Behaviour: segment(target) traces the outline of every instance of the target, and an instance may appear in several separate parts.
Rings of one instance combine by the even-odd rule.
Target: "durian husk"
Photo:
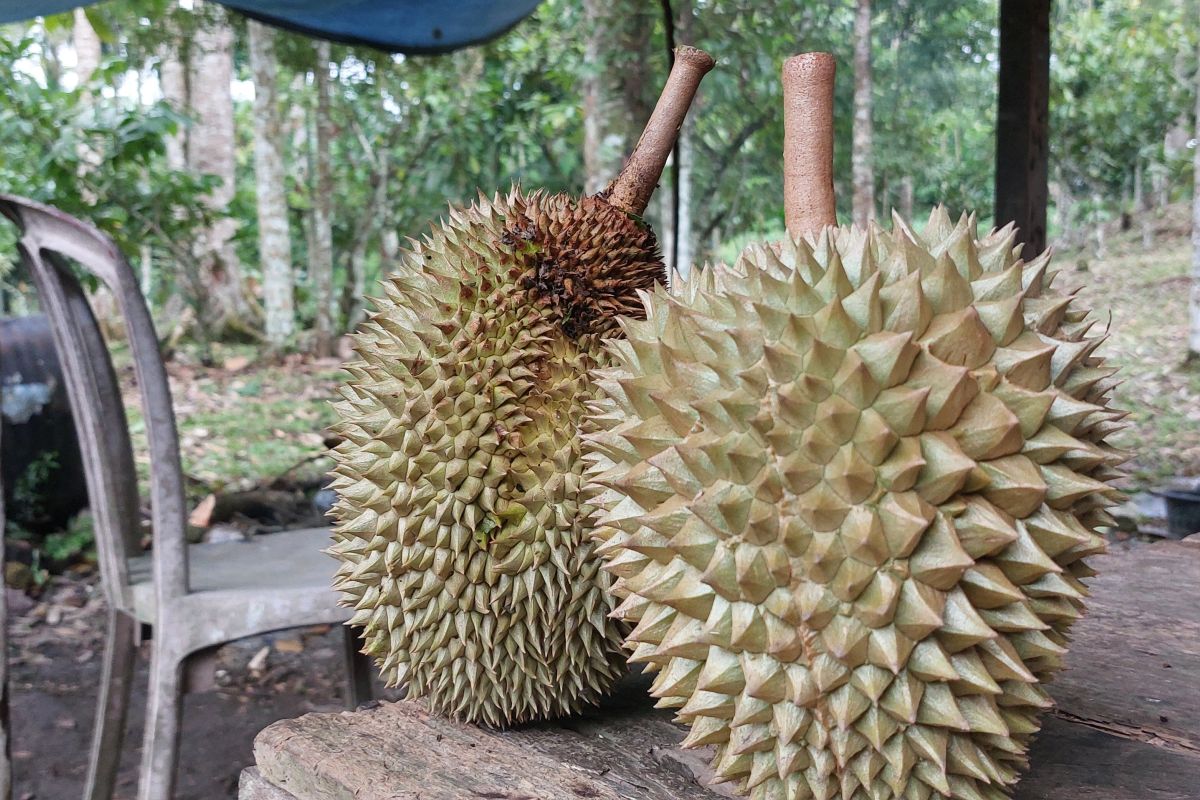
[[[451,218],[403,254],[398,270],[383,282],[383,295],[354,339],[358,359],[349,364],[335,429],[345,440],[334,449],[335,529],[331,553],[340,561],[335,584],[388,684],[406,686],[410,697],[427,696],[434,712],[496,726],[571,713],[597,700],[624,671],[623,624],[609,617],[615,603],[586,526],[593,509],[580,498],[583,466],[578,428],[595,390],[590,371],[609,362],[600,337],[616,332],[615,314],[643,312],[637,293],[664,277],[653,234],[635,218],[596,199],[513,192],[449,212]]]
[[[622,601],[615,615],[636,626],[627,640],[632,660],[657,673],[651,693],[690,727],[687,746],[715,745],[714,773],[754,799],[1005,798],[1024,765],[1040,712],[1052,704],[1042,685],[1063,664],[1068,628],[1083,613],[1088,556],[1105,550],[1096,526],[1106,525],[1122,455],[1105,442],[1124,414],[1108,407],[1113,373],[1094,352],[1103,339],[1073,296],[1050,290],[1049,254],[1021,262],[1011,226],[977,239],[973,216],[953,221],[940,207],[920,233],[898,218],[890,235],[878,228],[828,227],[814,237],[748,248],[733,266],[706,269],[646,296],[647,319],[625,323],[626,338],[611,343],[615,364],[599,373],[603,397],[592,403],[588,446],[602,551]]]

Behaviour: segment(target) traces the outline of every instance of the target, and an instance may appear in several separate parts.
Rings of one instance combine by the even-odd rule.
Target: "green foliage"
[[[12,508],[7,510],[6,523],[22,528],[43,519],[48,515],[50,503],[52,499],[54,482],[60,467],[59,454],[54,451],[43,451],[34,458],[14,483],[12,490]]]
[[[1083,197],[1099,196],[1101,209],[1114,209],[1128,204],[1137,163],[1165,164],[1163,145],[1165,131],[1180,120],[1189,128],[1191,111],[1195,107],[1197,38],[1200,28],[1195,23],[1200,10],[1194,0],[1059,5],[1054,22],[1052,77],[1052,161],[1056,176],[1070,192]],[[1182,172],[1183,163],[1166,165]]]
[[[84,512],[73,517],[65,530],[47,535],[40,549],[45,560],[56,565],[65,565],[83,560],[94,560],[96,556],[95,551],[95,538],[91,513]]]
[[[351,324],[360,301],[351,271],[362,269],[366,291],[389,268],[385,234],[416,235],[447,207],[519,182],[528,187],[580,192],[583,185],[583,80],[600,75],[624,104],[612,112],[645,118],[668,71],[666,32],[658,5],[621,0],[611,3],[614,29],[598,55],[584,49],[590,25],[578,0],[546,0],[531,18],[489,45],[435,57],[400,57],[360,47],[333,46],[333,65],[316,65],[313,40],[286,32],[276,34],[281,106],[284,110],[289,204],[301,330],[316,316],[305,265],[310,224],[315,70],[332,69],[335,288],[343,326]],[[133,257],[149,242],[159,271],[152,280],[159,303],[182,287],[196,296],[196,267],[190,244],[206,221],[198,198],[212,185],[208,178],[167,168],[164,144],[189,121],[164,103],[133,100],[130,84],[140,75],[153,86],[165,45],[185,58],[197,30],[217,23],[211,8],[197,14],[170,0],[124,0],[90,7],[86,15],[104,43],[104,61],[88,87],[75,87],[57,55],[74,24],[70,13],[0,32],[0,189],[34,196],[96,221]],[[820,5],[752,0],[675,0],[675,13],[687,15],[678,36],[714,53],[720,66],[704,80],[694,111],[692,217],[699,258],[714,257],[724,241],[779,229],[781,219],[780,62],[798,50],[828,49],[838,57],[835,172],[841,213],[848,216],[854,3],[844,0]],[[1191,111],[1195,90],[1196,0],[1056,3],[1053,27],[1052,178],[1082,217],[1127,207],[1136,164],[1151,165],[1181,192],[1188,182],[1163,152],[1163,134]],[[911,180],[917,213],[937,202],[991,216],[998,14],[993,0],[875,0],[873,43],[876,194],[882,215],[900,203],[901,183]],[[248,280],[259,278],[247,50],[244,20],[228,15],[238,36],[237,192],[226,212],[238,221],[235,242]],[[10,246],[0,240],[0,283],[11,280]],[[648,209],[647,220],[661,228],[659,204]]]
[[[90,221],[113,237],[126,254],[137,254],[144,243],[171,255],[178,267],[187,269],[192,259],[187,244],[206,217],[196,198],[211,186],[211,179],[166,167],[165,140],[187,121],[161,101],[149,106],[112,99],[113,85],[125,76],[131,65],[116,55],[105,60],[88,85],[67,88],[46,56],[51,46],[42,31],[42,36],[0,37],[0,181],[0,190],[47,202]],[[11,239],[0,242],[0,252],[12,254]],[[5,225],[5,237],[13,232]]]
[[[4,534],[5,539],[30,543],[31,573],[34,584],[44,583],[50,572],[58,571],[82,559],[94,558],[94,537],[90,513],[85,512],[74,516],[65,530],[36,535],[33,530],[44,524],[54,500],[55,488],[60,466],[59,453],[51,451],[39,453],[13,484],[11,504],[7,509]]]

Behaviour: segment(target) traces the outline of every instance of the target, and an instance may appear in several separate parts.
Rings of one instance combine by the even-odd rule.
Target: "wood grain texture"
[[[676,746],[685,733],[666,715],[649,710],[644,678],[626,680],[602,710],[553,723],[521,726],[505,732],[455,723],[429,713],[419,701],[382,704],[353,713],[315,714],[271,725],[256,738],[255,756],[261,776],[303,800],[416,800],[453,800],[482,797],[497,800],[539,800],[543,798],[568,798],[660,800],[688,797],[697,800],[733,796],[701,788],[698,780],[707,778],[707,753],[683,753]]]
[[[238,796],[239,800],[296,800],[295,796],[266,780],[255,767],[250,767],[243,770],[239,779],[239,791]]]
[[[1032,768],[1017,785],[1014,800],[1195,800],[1200,794],[1200,759],[1175,753],[1155,746],[1107,734],[1096,729],[1067,722],[1055,716],[1044,719],[1045,724],[1031,751]]]
[[[574,798],[652,800],[707,800],[734,795],[725,787],[709,787],[708,752],[679,749],[684,730],[671,722],[670,711],[652,709],[644,676],[630,676],[602,708],[586,715],[499,732],[455,723],[431,715],[417,702],[399,702],[341,714],[313,714],[269,726],[256,739],[257,780],[286,791],[281,800],[466,800],[557,800]],[[1195,800],[1200,790],[1200,536],[1095,559],[1102,575],[1094,580],[1090,612],[1077,626],[1066,669],[1049,689],[1060,706],[1047,716],[1031,754],[1032,767],[1018,786],[1015,800]],[[248,794],[244,788],[241,800],[277,800],[270,794]]]
[[[1066,660],[1067,669],[1049,689],[1059,707],[1053,712],[1064,720],[1200,758],[1200,537],[1194,536],[1182,542],[1167,542],[1098,558],[1091,562],[1101,574],[1091,581],[1092,596],[1085,616],[1073,630],[1073,642]],[[1195,796],[1200,796],[1200,766],[1197,761]]]

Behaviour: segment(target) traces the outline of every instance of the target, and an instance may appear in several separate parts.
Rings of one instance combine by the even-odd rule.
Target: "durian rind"
[[[383,282],[383,296],[353,339],[358,358],[344,368],[350,376],[341,393],[333,486],[338,495],[332,553],[340,562],[335,582],[387,683],[406,686],[410,697],[427,696],[434,712],[496,726],[571,713],[600,698],[626,669],[620,647],[625,628],[609,616],[616,604],[586,526],[593,508],[580,500],[583,466],[578,428],[595,390],[589,371],[608,362],[599,337],[616,324],[603,315],[628,303],[606,270],[635,272],[626,296],[654,283],[654,267],[611,244],[623,244],[620,212],[562,196],[513,193],[449,212],[451,218],[403,254],[397,271]]]
[[[611,344],[615,364],[599,373],[604,397],[592,403],[587,444],[602,551],[623,601],[615,614],[635,627],[627,641],[634,661],[657,673],[651,693],[691,728],[686,745],[716,745],[715,774],[754,799],[1005,798],[1023,766],[1040,711],[1052,704],[1041,683],[1060,668],[1069,626],[1083,612],[1085,557],[1105,550],[1096,526],[1105,524],[1122,455],[1104,442],[1123,415],[1107,407],[1113,372],[1093,353],[1103,339],[1071,296],[1050,291],[1049,254],[1022,263],[1011,226],[978,239],[973,216],[954,221],[939,207],[920,234],[897,218],[892,232],[841,227],[776,247],[752,244],[732,266],[705,269],[645,296],[646,319],[624,323],[626,338]]]

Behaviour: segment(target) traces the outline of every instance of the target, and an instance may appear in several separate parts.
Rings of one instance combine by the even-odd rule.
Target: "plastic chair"
[[[167,379],[152,321],[131,268],[111,239],[92,226],[48,206],[13,196],[0,195],[0,211],[20,227],[19,249],[32,274],[43,309],[52,322],[56,350],[61,361],[81,449],[95,531],[101,586],[108,604],[107,641],[85,792],[86,800],[107,800],[112,796],[135,661],[139,624],[152,627],[150,674],[138,800],[168,800],[172,794],[178,755],[185,667],[193,667],[223,643],[261,633],[314,624],[345,622],[350,612],[339,608],[331,584],[336,565],[322,550],[330,542],[327,529],[310,529],[261,536],[250,542],[186,545],[186,509],[176,429]],[[110,357],[86,297],[64,260],[68,258],[103,282],[114,295],[125,322],[149,444],[153,547],[150,556],[141,555],[137,480],[125,413]],[[345,629],[351,708],[370,698],[371,664],[357,650],[351,629]]]

